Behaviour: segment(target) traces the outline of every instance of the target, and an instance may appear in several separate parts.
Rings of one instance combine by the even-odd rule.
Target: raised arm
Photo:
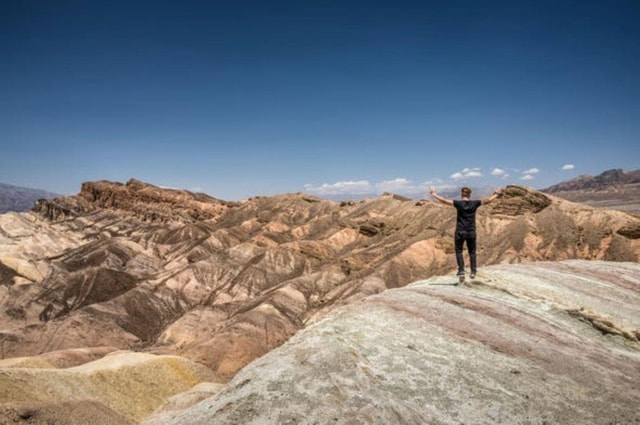
[[[502,195],[504,189],[500,188],[498,189],[497,189],[488,197],[484,199],[482,199],[481,203],[482,205],[486,205],[492,202],[496,199]]]
[[[432,186],[429,191],[429,192],[431,195],[432,196],[440,202],[444,204],[452,206],[454,205],[453,200],[447,199],[437,194],[434,188]]]

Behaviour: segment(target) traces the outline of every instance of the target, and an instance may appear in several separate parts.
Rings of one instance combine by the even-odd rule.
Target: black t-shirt
[[[481,200],[454,200],[454,205],[457,210],[457,214],[456,231],[475,232],[476,228],[475,223],[475,214],[477,209],[481,204]]]

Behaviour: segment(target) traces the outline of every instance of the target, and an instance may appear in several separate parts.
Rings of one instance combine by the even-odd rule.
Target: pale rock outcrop
[[[224,390],[183,411],[149,417],[144,425],[251,424],[391,424],[497,424],[628,424],[640,422],[640,333],[640,263],[565,261],[484,267],[477,280],[466,287],[454,286],[452,276],[436,277],[384,292],[335,310],[295,335],[287,343],[256,360],[239,372]]]
[[[150,417],[156,422],[161,422],[166,419],[170,419],[172,415],[191,407],[201,401],[213,396],[219,392],[225,387],[222,383],[204,382],[193,387],[189,390],[175,395],[154,411]]]
[[[12,409],[17,413],[22,409],[32,409],[32,416],[43,415],[55,405],[71,406],[75,404],[89,403],[93,406],[101,406],[95,416],[98,420],[108,412],[114,412],[125,420],[118,423],[136,424],[166,402],[173,396],[190,389],[200,383],[209,381],[214,377],[209,369],[183,358],[175,356],[156,356],[151,354],[127,352],[114,352],[100,359],[69,368],[54,368],[50,365],[40,369],[33,364],[28,367],[20,367],[19,363],[7,368],[0,364],[0,410],[7,412]],[[56,423],[78,423],[71,411],[69,417]],[[43,408],[45,412],[37,412]]]
[[[44,402],[32,401],[21,403],[0,404],[0,425],[28,424],[33,425],[135,425],[135,422],[98,402],[88,400],[70,401],[64,401]]]
[[[0,265],[4,266],[4,268],[10,270],[15,273],[17,277],[22,277],[27,281],[34,282],[41,281],[43,277],[36,267],[32,265],[29,261],[18,258],[5,256],[0,256]]]
[[[63,369],[81,365],[93,361],[101,359],[108,354],[119,350],[114,347],[90,347],[86,348],[81,348],[46,352],[39,355],[24,357],[16,357],[0,360],[0,369],[7,368],[38,368],[42,369],[49,368],[59,368]]]

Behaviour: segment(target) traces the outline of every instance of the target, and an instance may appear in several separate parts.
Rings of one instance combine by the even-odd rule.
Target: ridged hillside
[[[412,201],[391,195],[355,202],[336,203],[301,194],[258,197],[234,204],[186,191],[163,189],[133,180],[125,184],[105,182],[85,183],[79,195],[41,202],[34,213],[0,215],[0,355],[5,358],[66,349],[103,346],[156,353],[182,355],[210,367],[222,381],[230,378],[249,362],[280,345],[305,326],[340,305],[348,304],[389,288],[402,287],[413,281],[454,272],[455,264],[452,239],[456,210],[430,201]],[[478,211],[479,264],[516,263],[538,260],[593,259],[616,261],[637,261],[640,254],[640,219],[622,212],[594,209],[517,186],[508,186],[502,198]]]

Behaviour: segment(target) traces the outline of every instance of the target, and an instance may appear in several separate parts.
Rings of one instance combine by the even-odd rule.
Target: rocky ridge
[[[89,182],[83,183],[79,195],[73,196],[56,198],[52,200],[46,199],[39,200],[33,209],[51,220],[57,220],[85,215],[106,210],[117,211],[121,214],[131,214],[145,222],[159,223],[176,222],[193,222],[211,219],[219,215],[230,203],[219,200],[202,193],[194,193],[184,190],[161,188],[141,182],[135,179],[131,179],[125,184],[107,181]]]
[[[144,425],[165,425],[294,423],[299,424],[327,423],[418,424],[432,423],[515,424],[631,424],[640,421],[637,405],[640,395],[640,345],[637,337],[640,329],[640,264],[574,260],[513,265],[498,265],[485,268],[474,283],[462,288],[453,286],[451,276],[439,276],[378,294],[337,310],[297,334],[284,345],[257,360],[238,373],[222,391],[180,412],[159,412],[146,420]]]

